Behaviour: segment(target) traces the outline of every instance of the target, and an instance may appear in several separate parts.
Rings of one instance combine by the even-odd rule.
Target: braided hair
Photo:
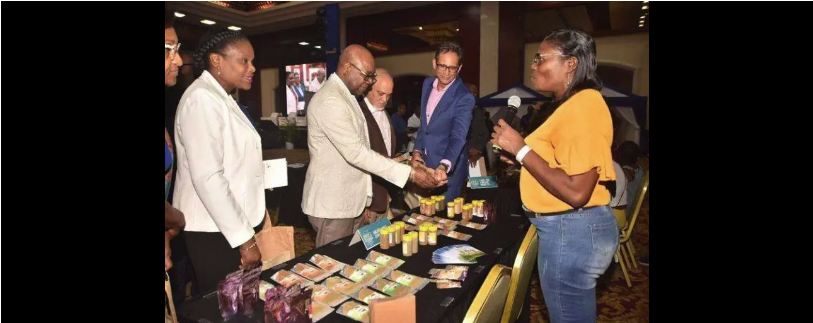
[[[203,72],[205,70],[209,69],[210,65],[209,55],[213,53],[222,54],[225,48],[242,40],[248,41],[248,39],[242,32],[227,30],[207,33],[201,40],[197,48],[193,54],[193,65],[195,78],[199,77]]]

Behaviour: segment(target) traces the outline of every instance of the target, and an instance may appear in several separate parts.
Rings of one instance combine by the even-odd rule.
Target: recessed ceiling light
[[[648,5],[644,5],[643,7],[642,5],[642,10],[647,10],[648,9]]]
[[[208,25],[214,25],[216,22],[209,20],[201,20],[201,23]]]
[[[321,49],[321,46],[317,45],[313,47],[317,48],[315,49]]]
[[[240,31],[241,29],[240,27],[234,26],[229,26],[228,29],[231,30],[236,31]]]
[[[643,19],[641,20],[645,19],[646,16],[641,16],[640,19]]]
[[[305,46],[310,44],[307,42],[300,42],[299,44]]]
[[[455,30],[459,32],[459,28],[458,28]]]
[[[181,18],[186,16],[185,15],[185,14],[178,12],[174,12],[175,17]]]
[[[648,1],[643,1],[643,4],[647,4],[650,2]]]
[[[423,30],[422,26],[419,26],[419,30]]]

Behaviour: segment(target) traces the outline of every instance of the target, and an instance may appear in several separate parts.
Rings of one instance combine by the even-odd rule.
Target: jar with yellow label
[[[437,235],[438,227],[433,225],[434,226],[429,227],[428,232],[428,244],[431,245],[437,245]]]
[[[411,235],[405,235],[403,238],[402,252],[405,257],[408,257],[412,255],[412,244],[411,239],[412,241]]]
[[[428,230],[427,226],[423,225],[422,224],[419,228],[419,244],[422,245],[426,245],[427,243],[427,236]]]
[[[400,244],[403,241],[404,223],[399,221],[392,224],[395,228],[396,232],[396,244]]]
[[[379,229],[380,240],[380,244],[381,248],[385,250],[389,248],[389,242],[388,231],[386,227]]]
[[[414,232],[414,231],[407,234],[410,236],[412,244],[412,253],[414,254],[418,252],[419,241],[418,240],[418,232]]]
[[[438,212],[442,211],[442,205],[441,201],[442,197],[438,196],[437,196],[433,199],[436,212]]]
[[[447,205],[447,210],[446,208],[448,218],[453,218],[455,214],[455,203],[453,202],[449,202]]]
[[[462,198],[456,198],[455,201],[455,214],[461,214],[462,212],[462,208],[464,204],[464,199]]]
[[[464,205],[463,208],[461,224],[467,224],[471,218],[472,206],[470,205]]]
[[[392,226],[388,226],[387,228],[386,226],[387,232],[387,234],[389,242],[389,246],[395,246],[395,230],[393,230]]]

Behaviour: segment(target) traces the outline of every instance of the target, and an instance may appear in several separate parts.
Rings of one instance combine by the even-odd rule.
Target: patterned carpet
[[[630,323],[649,322],[649,267],[640,265],[628,270],[633,285],[631,289],[627,287],[619,264],[613,262],[609,269],[598,281],[597,290],[598,322]],[[637,257],[648,255],[649,235],[649,200],[647,196],[644,202],[633,233],[633,241]],[[531,279],[531,323],[549,322],[549,314],[543,299],[538,276],[535,271]],[[310,228],[295,228],[295,235],[296,255],[299,256],[313,249],[315,238],[315,232]]]

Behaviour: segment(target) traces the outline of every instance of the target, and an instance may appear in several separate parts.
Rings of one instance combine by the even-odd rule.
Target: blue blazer
[[[449,190],[447,195],[457,195],[451,197],[458,197],[463,184],[468,176],[467,158],[468,156],[466,147],[467,137],[472,118],[472,112],[475,102],[474,97],[459,77],[452,83],[437,105],[428,124],[426,119],[427,103],[436,77],[429,77],[423,82],[421,105],[421,125],[418,131],[414,147],[421,152],[427,167],[437,168],[441,160],[446,159],[452,163],[452,168],[449,174]]]

